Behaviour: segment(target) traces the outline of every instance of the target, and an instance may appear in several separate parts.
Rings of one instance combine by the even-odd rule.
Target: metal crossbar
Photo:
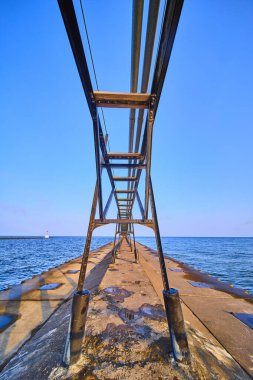
[[[167,0],[165,7],[150,93],[147,93],[159,10],[159,0],[150,0],[143,65],[141,92],[137,93],[138,87],[139,65],[140,58],[143,12],[143,0],[133,0],[132,56],[131,61],[131,84],[129,93],[94,91],[92,85],[82,41],[72,0],[58,0],[59,5],[79,74],[93,123],[96,170],[97,176],[85,246],[81,266],[76,295],[72,305],[82,303],[83,290],[93,230],[104,225],[112,223],[116,225],[113,254],[113,263],[116,259],[116,252],[125,238],[132,250],[131,235],[133,238],[133,242],[135,262],[138,263],[138,256],[135,243],[134,224],[137,224],[152,228],[155,234],[164,290],[164,297],[172,345],[175,358],[178,359],[177,350],[184,352],[183,356],[187,357],[187,338],[183,339],[182,331],[177,335],[176,327],[173,323],[173,315],[169,315],[172,296],[179,302],[169,285],[160,235],[154,195],[151,178],[152,142],[153,127],[177,28],[183,3],[183,0]],[[129,127],[129,152],[108,152],[106,146],[106,138],[103,133],[98,111],[100,107],[121,108],[130,108]],[[111,184],[111,192],[104,208],[102,170],[105,168]],[[114,219],[107,219],[106,216],[114,197],[117,208],[117,214]],[[139,192],[139,183],[143,169],[145,176],[145,193],[142,201]],[[74,352],[78,351],[75,344],[70,339],[70,362],[76,362],[76,357]],[[128,176],[114,176],[111,169],[128,169]],[[133,217],[134,204],[136,199],[141,213],[141,220]],[[76,329],[80,328],[80,320],[75,315],[71,318],[76,321],[71,324],[73,335]],[[126,183],[126,188],[119,190],[115,187],[116,182]],[[135,140],[134,132],[136,109],[139,110]],[[142,129],[145,109],[147,113],[143,134]],[[149,207],[151,211],[151,219],[149,215]],[[95,216],[98,207],[98,217]],[[126,195],[122,199],[122,193]],[[84,297],[87,297],[87,290]]]
[[[121,93],[109,92],[93,91],[93,98],[97,106],[98,107],[119,108],[144,109],[148,109],[151,99],[151,94],[135,93]]]

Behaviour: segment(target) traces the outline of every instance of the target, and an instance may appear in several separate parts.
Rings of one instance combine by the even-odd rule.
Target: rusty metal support
[[[101,160],[100,158],[99,139],[99,135],[98,122],[99,124],[98,118],[98,114],[96,111],[96,116],[93,120],[94,143],[95,151],[96,170],[97,174],[97,176],[98,194],[99,212],[100,218],[102,221],[103,217],[103,207],[102,190],[101,171],[100,164]]]
[[[169,283],[166,268],[163,252],[160,234],[157,216],[155,202],[152,184],[151,177],[150,179],[150,202],[152,215],[152,219],[154,224],[154,229],[156,241],[159,260],[162,277],[164,289],[165,291],[169,291]]]
[[[94,224],[96,211],[98,196],[98,184],[96,184],[93,199],[90,216],[89,224],[86,239],[83,255],[81,265],[78,282],[77,289],[78,292],[82,292],[83,290],[84,283],[86,274],[88,259],[90,250],[90,247],[92,236],[93,231],[95,227],[95,222]]]
[[[145,195],[145,204],[144,219],[148,219],[148,210],[149,200],[150,182],[151,162],[152,143],[153,125],[154,121],[153,108],[154,103],[152,102],[150,106],[149,112],[148,115],[148,127],[147,136],[146,159],[146,163],[147,167],[146,174]]]
[[[146,165],[144,164],[133,163],[129,164],[123,163],[110,163],[108,164],[101,164],[101,166],[105,168],[110,167],[112,169],[145,169],[146,167]]]
[[[69,331],[65,345],[65,349],[64,353],[63,362],[66,365],[70,365],[76,363],[80,357],[82,341],[84,336],[85,327],[88,307],[89,301],[89,292],[83,289],[86,273],[92,235],[94,228],[94,222],[96,210],[98,199],[98,183],[96,183],[92,204],[90,217],[88,230],[82,260],[77,288],[72,301],[72,306],[70,319],[69,326]]]
[[[140,55],[141,42],[142,26],[144,0],[133,0],[132,25],[132,40],[131,63],[131,81],[130,88],[132,93],[137,92],[138,84],[139,67]],[[133,150],[134,133],[135,117],[136,112],[135,109],[131,109],[129,119],[129,152],[132,152]],[[131,172],[131,168],[129,168],[128,175],[130,176]],[[130,187],[130,183],[128,183],[128,190]],[[131,162],[129,160],[129,165]]]
[[[118,231],[118,225],[116,224],[115,230],[114,243],[113,248],[112,259],[112,263],[115,263],[116,255],[116,247],[115,249],[116,243],[116,239]]]
[[[119,194],[128,193],[135,193],[135,190],[115,190],[115,193]]]
[[[135,263],[138,263],[139,261],[138,252],[136,247],[135,236],[134,230],[134,226],[132,223],[133,242],[134,242],[134,249]]]
[[[174,358],[178,361],[188,364],[190,363],[190,354],[186,332],[184,324],[184,320],[180,302],[179,295],[177,289],[170,288],[167,273],[164,257],[161,241],[158,222],[155,203],[152,182],[150,178],[150,201],[152,213],[152,217],[154,222],[154,230],[156,239],[158,255],[159,259],[163,282],[164,289],[163,294],[166,313],[170,335],[170,339]]]
[[[124,177],[114,176],[113,179],[115,181],[136,181],[137,179],[137,177]]]
[[[145,93],[146,94],[140,93],[123,93],[109,92],[93,91],[93,99],[97,107],[116,108],[144,109],[148,109],[149,105],[150,97],[152,95]]]
[[[147,26],[146,37],[145,47],[142,76],[141,91],[142,93],[146,93],[147,91],[149,80],[153,51],[156,32],[158,16],[159,10],[160,0],[150,0]],[[144,110],[139,110],[137,127],[135,147],[136,153],[139,149],[140,140],[143,121],[144,114]]]
[[[163,291],[164,301],[170,335],[170,338],[173,351],[173,355],[176,360],[185,364],[190,364],[191,358],[187,337],[184,321],[182,310],[181,303],[179,296],[178,290],[171,287],[169,291]]]
[[[144,210],[139,194],[137,190],[136,192],[136,196],[139,207],[143,220],[144,220]]]
[[[68,334],[67,339],[65,345],[63,360],[63,365],[68,366],[76,363],[79,359],[84,336],[89,302],[90,294],[88,290],[84,290],[81,292],[75,292],[73,296],[71,315]]]
[[[103,216],[105,219],[110,206],[114,193],[114,189],[112,189],[107,202],[103,213]]]

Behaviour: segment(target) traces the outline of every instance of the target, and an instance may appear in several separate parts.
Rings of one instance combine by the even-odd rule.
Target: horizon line
[[[195,236],[182,236],[176,235],[178,236],[166,235],[161,235],[162,238],[253,238],[253,236]],[[45,235],[0,235],[0,239],[3,238],[22,238],[26,237],[37,238],[44,238]],[[49,235],[50,238],[63,237],[80,237],[84,238],[87,236],[85,235]],[[143,235],[145,236],[140,235],[136,235],[136,238],[155,238],[155,236],[151,235]],[[92,237],[97,237],[101,238],[106,237],[114,238],[114,236],[112,235],[95,235]]]

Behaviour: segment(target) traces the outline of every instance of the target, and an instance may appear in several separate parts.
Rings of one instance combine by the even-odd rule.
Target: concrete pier
[[[22,284],[21,289],[14,289],[0,293],[1,313],[19,313],[19,318],[0,334],[2,369],[0,380],[20,379],[138,379],[250,379],[253,374],[253,330],[238,319],[232,313],[253,314],[252,296],[225,285],[198,271],[170,259],[165,259],[171,286],[179,289],[192,357],[192,366],[177,365],[172,357],[163,305],[162,284],[157,253],[137,243],[140,264],[134,263],[134,255],[127,244],[123,242],[115,264],[111,264],[112,243],[105,246],[90,255],[85,288],[91,291],[92,296],[89,307],[85,338],[80,361],[68,369],[61,367],[61,363],[71,307],[71,295],[77,283],[78,273],[68,273],[80,269],[80,257]],[[45,285],[61,283],[59,288],[48,290],[37,290]],[[200,287],[195,287],[196,283],[207,284]]]
[[[194,268],[182,263],[166,258],[166,265],[171,285],[179,290],[182,302],[185,319],[187,323],[188,333],[189,339],[192,344],[191,352],[195,351],[192,327],[196,326],[207,338],[212,340],[218,346],[222,347],[249,375],[253,377],[253,330],[248,326],[235,317],[235,314],[253,315],[253,296],[246,292],[224,283]],[[162,286],[161,281],[159,281],[159,264],[156,252],[152,250],[148,247],[138,244],[140,255],[140,261],[158,294],[161,294]]]
[[[56,268],[50,270],[23,282],[20,284],[0,293],[0,316],[9,315],[15,317],[15,322],[5,329],[0,333],[0,369],[19,349],[48,319],[60,306],[63,303],[69,298],[76,287],[80,269],[81,257],[70,261]],[[107,255],[111,253],[112,244],[110,243],[91,253],[87,269],[88,280],[91,273]]]

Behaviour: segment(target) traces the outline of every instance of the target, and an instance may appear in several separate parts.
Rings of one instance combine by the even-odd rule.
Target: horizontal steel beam
[[[136,159],[143,160],[144,158],[144,156],[143,155],[139,153],[123,152],[108,152],[107,154],[107,158],[111,160],[112,159]]]
[[[121,218],[119,219],[105,219],[101,221],[100,219],[96,219],[94,222],[95,226],[95,228],[103,225],[110,224],[138,224],[146,226],[152,228],[154,228],[154,224],[152,220],[147,220],[145,221],[141,219],[132,219],[130,218],[126,219]]]
[[[121,108],[130,108],[145,109],[149,108],[150,100],[154,97],[149,94],[145,93],[146,94],[140,93],[128,93],[112,92],[108,92],[94,91],[92,95],[95,103],[97,107]]]
[[[135,193],[135,190],[115,190],[115,193],[123,194],[124,193]]]
[[[113,179],[115,181],[137,181],[138,178],[136,176],[134,177],[122,177],[114,176]]]
[[[109,167],[113,169],[145,169],[146,167],[146,165],[144,164],[123,164],[119,163],[111,164],[113,163],[109,163],[105,164],[101,164],[101,167],[105,168]]]

